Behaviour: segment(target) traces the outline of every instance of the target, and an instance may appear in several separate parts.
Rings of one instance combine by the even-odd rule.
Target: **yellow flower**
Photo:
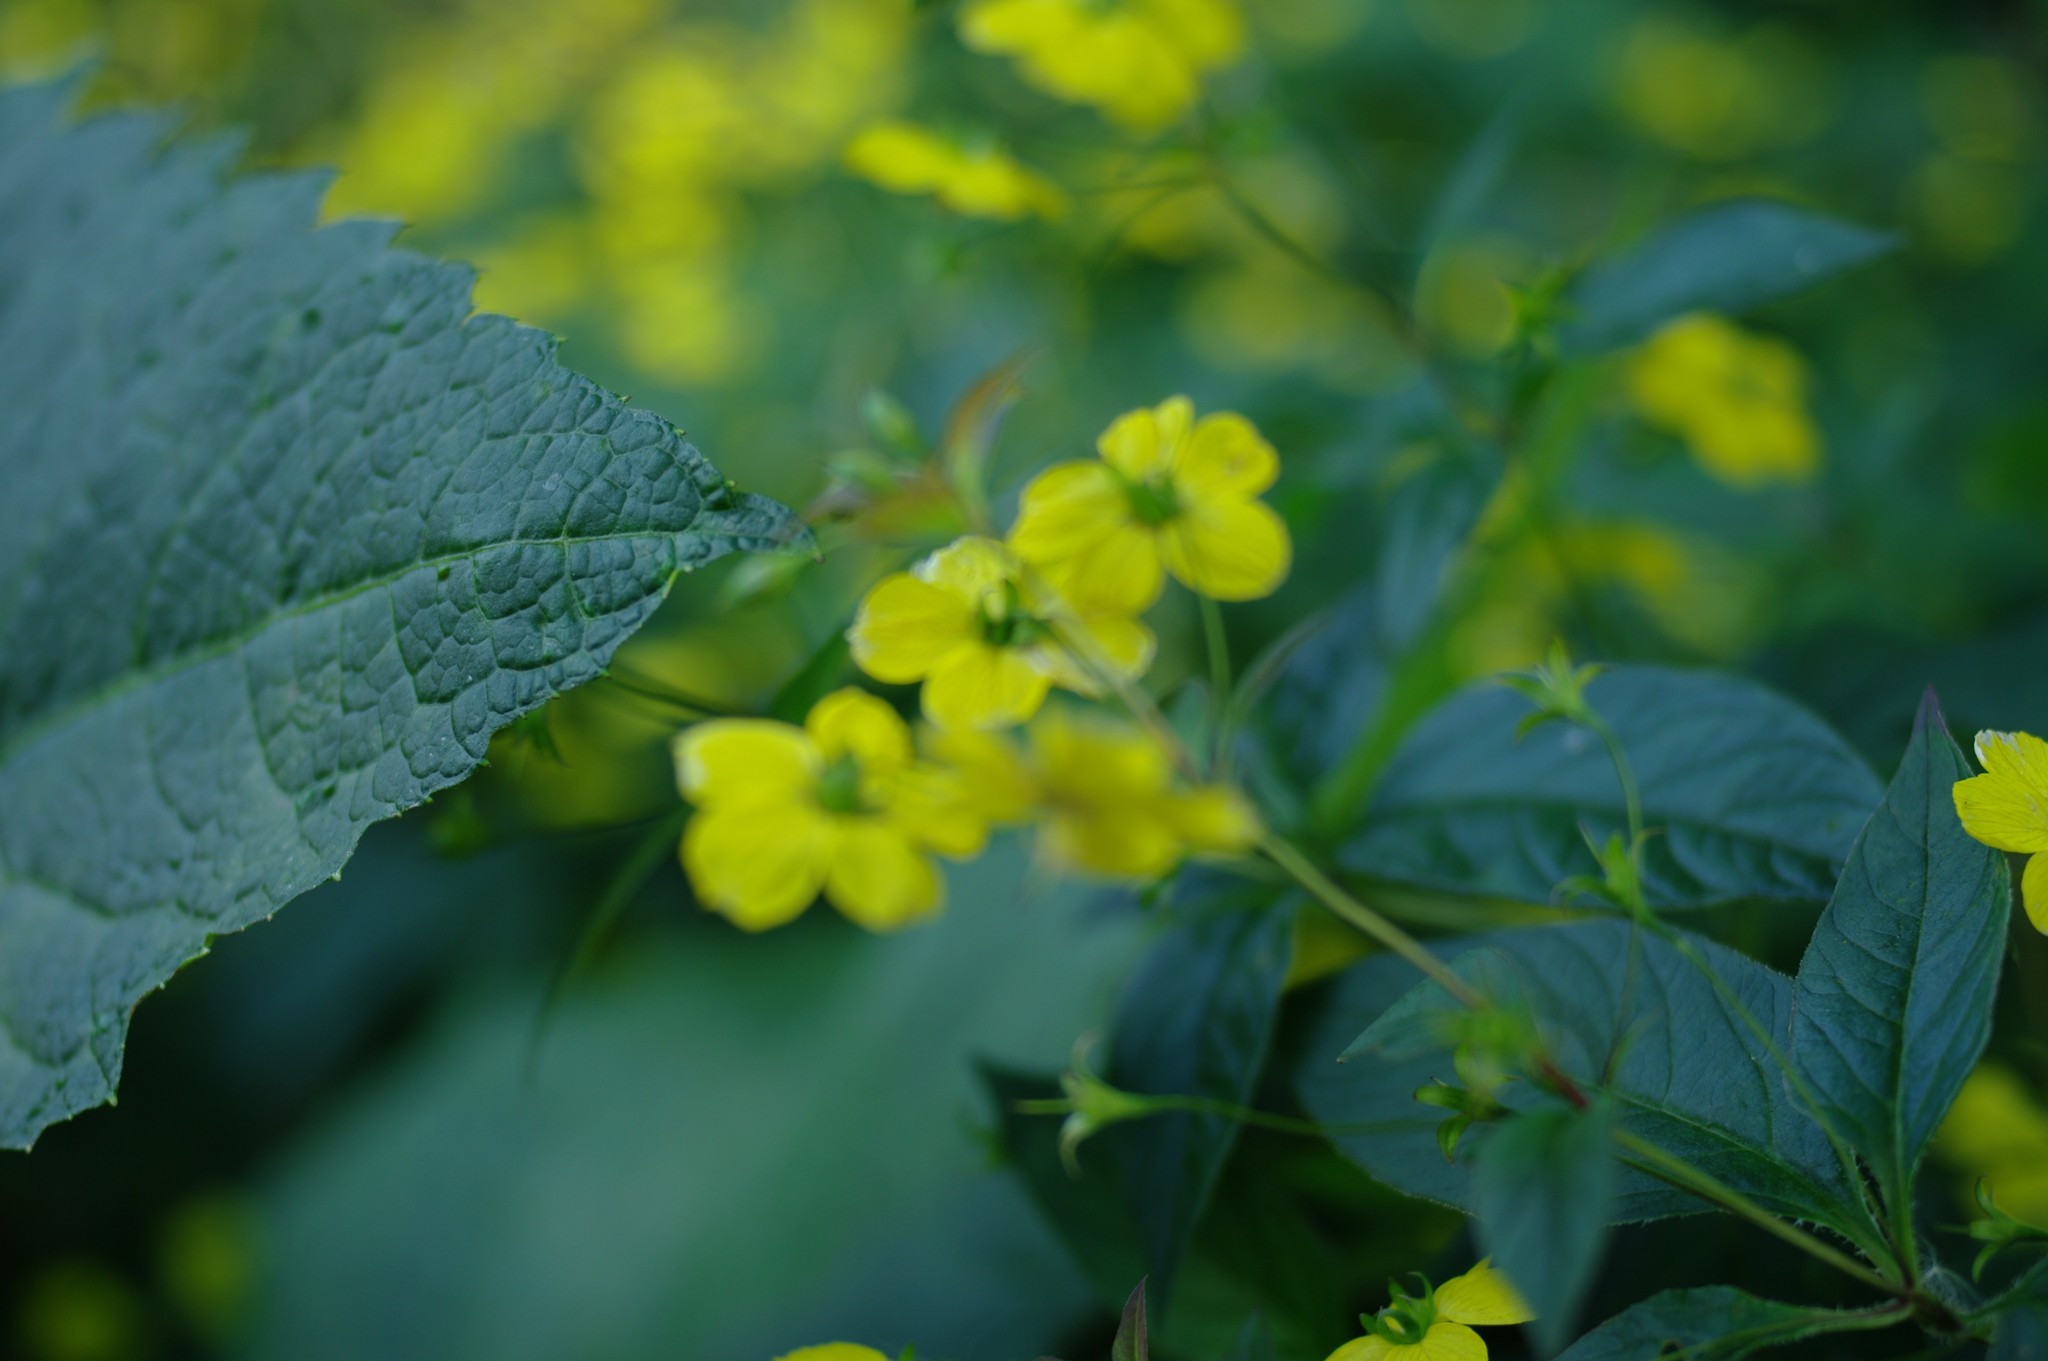
[[[1177,782],[1171,756],[1156,736],[1127,721],[1055,708],[1047,710],[1028,728],[1028,749],[993,734],[964,731],[935,733],[930,744],[931,757],[959,775],[974,813],[992,823],[1039,822],[1041,850],[1058,866],[1142,881],[1165,874],[1191,853],[1238,853],[1254,846],[1262,830],[1256,814],[1236,791],[1222,785],[1188,785]]]
[[[1975,752],[1986,773],[1957,782],[1953,791],[1956,810],[1968,835],[1988,846],[2029,856],[2022,880],[2022,898],[2027,915],[2037,930],[2048,935],[2048,857],[2039,853],[2048,851],[2048,744],[2030,734],[1983,731],[1975,739]]]
[[[885,1355],[871,1348],[855,1344],[841,1343],[831,1343],[798,1349],[781,1357],[776,1361],[890,1361]]]
[[[1469,1272],[1417,1297],[1397,1294],[1395,1301],[1369,1324],[1375,1331],[1345,1344],[1330,1355],[1327,1361],[1486,1361],[1488,1347],[1472,1326],[1501,1326],[1527,1322],[1535,1316],[1504,1276],[1484,1259]]]
[[[1647,420],[1682,437],[1707,473],[1732,486],[1748,489],[1773,481],[1804,482],[1815,476],[1823,456],[1820,436],[1805,407],[1806,371],[1802,356],[1781,340],[1747,333],[1723,317],[1700,312],[1672,322],[1650,339],[1635,356],[1628,373],[1632,399]]]
[[[677,777],[683,796],[699,807],[684,835],[681,859],[702,902],[748,931],[780,926],[800,915],[821,892],[846,916],[870,930],[891,930],[931,914],[941,906],[944,887],[931,853],[967,858],[984,845],[985,825],[969,808],[957,777],[915,759],[908,727],[882,700],[854,689],[842,689],[817,702],[802,727],[768,720],[722,718],[690,727],[673,743]]]
[[[920,562],[910,572],[889,575],[868,593],[848,634],[854,661],[874,678],[899,685],[923,681],[922,706],[926,717],[941,727],[996,727],[1024,722],[1037,712],[1054,684],[1084,694],[1099,693],[1094,678],[1059,639],[1063,629],[1070,644],[1087,648],[1090,661],[1130,678],[1143,674],[1156,646],[1151,632],[1126,610],[1075,610],[1027,575],[1004,545],[986,538],[966,537]]]
[[[2048,1226],[2048,1113],[2017,1071],[1989,1059],[1972,1071],[1936,1134],[1935,1148],[1949,1161],[1975,1178],[1985,1179],[2000,1205],[2023,1222]]]
[[[1058,98],[1099,108],[1110,119],[1137,132],[1154,132],[1176,121],[1198,99],[1200,74],[1229,64],[1243,50],[1243,20],[1230,0],[969,0],[960,13],[959,30],[964,44],[977,51],[1012,56],[1025,80]]]
[[[931,194],[945,207],[966,216],[1013,220],[1032,214],[1054,219],[1065,211],[1065,198],[1055,184],[993,146],[959,144],[911,123],[892,121],[870,125],[849,144],[845,157],[849,169],[880,187],[899,194]]]
[[[1220,600],[1249,600],[1269,595],[1287,575],[1292,547],[1284,520],[1257,498],[1278,476],[1278,456],[1248,420],[1233,413],[1213,413],[1196,422],[1191,401],[1177,395],[1156,408],[1135,410],[1117,418],[1098,440],[1101,461],[1074,461],[1050,467],[1027,485],[1009,542],[1018,555],[1040,570],[1058,591],[1084,608],[1139,612],[1157,600],[1163,586],[1163,569],[1198,593]]]

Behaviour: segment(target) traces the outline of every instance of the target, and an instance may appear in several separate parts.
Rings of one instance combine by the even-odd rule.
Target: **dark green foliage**
[[[340,870],[365,828],[464,778],[483,758],[492,732],[601,671],[683,572],[728,552],[793,545],[804,531],[780,506],[736,493],[673,428],[559,367],[547,335],[470,312],[468,272],[389,248],[390,225],[354,221],[311,231],[326,180],[312,175],[228,178],[237,147],[225,139],[164,146],[168,120],[123,114],[67,125],[63,86],[0,93],[0,460],[17,529],[0,538],[0,998],[0,1146],[25,1147],[48,1124],[112,1097],[131,1008],[219,934],[247,926]]]
[[[1587,698],[1620,737],[1642,791],[1646,824],[1656,832],[1646,850],[1643,883],[1652,906],[1685,909],[1750,898],[1808,901],[1825,900],[1864,820],[1881,797],[1881,785],[1849,746],[1807,710],[1752,682],[1717,674],[1648,667],[1617,667],[1593,682]],[[1592,735],[1577,726],[1546,724],[1517,742],[1516,731],[1530,711],[1527,699],[1497,684],[1481,683],[1458,693],[1414,726],[1383,774],[1362,827],[1340,852],[1343,865],[1361,875],[1437,890],[1542,902],[1570,876],[1598,873],[1587,843],[1627,829],[1624,795],[1608,753]]]

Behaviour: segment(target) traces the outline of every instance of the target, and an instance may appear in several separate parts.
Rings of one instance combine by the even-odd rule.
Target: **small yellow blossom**
[[[885,1355],[869,1347],[846,1343],[830,1343],[800,1349],[780,1357],[776,1361],[890,1361]]]
[[[975,51],[1012,56],[1025,80],[1057,98],[1098,108],[1113,121],[1136,132],[1154,132],[1172,124],[1197,101],[1201,74],[1231,63],[1244,48],[1243,19],[1230,0],[970,0],[960,12],[959,29],[963,42]]]
[[[1233,413],[1213,413],[1196,422],[1191,401],[1177,395],[1156,408],[1135,410],[1116,419],[1097,442],[1102,461],[1075,461],[1049,467],[1026,487],[1009,545],[1067,597],[1085,608],[1139,612],[1158,599],[1166,571],[1203,596],[1232,601],[1260,598],[1278,588],[1291,564],[1291,542],[1282,517],[1257,498],[1278,476],[1278,456],[1247,419]]]
[[[931,194],[942,206],[965,216],[1015,220],[1032,214],[1051,219],[1065,213],[1064,195],[1052,182],[993,146],[955,143],[927,129],[906,122],[892,121],[871,125],[855,137],[844,155],[849,170],[883,188],[899,194]]]
[[[936,733],[929,744],[932,757],[958,774],[974,813],[992,823],[1038,822],[1041,851],[1056,865],[1117,878],[1145,880],[1167,873],[1189,854],[1243,852],[1255,844],[1262,830],[1256,814],[1238,793],[1225,786],[1177,782],[1170,754],[1155,735],[1128,721],[1056,708],[1047,710],[1029,727],[1024,750],[1005,737],[968,730]]]
[[[1015,557],[996,540],[969,536],[924,559],[909,572],[890,575],[869,591],[848,634],[854,661],[874,678],[899,685],[923,681],[922,706],[926,717],[941,727],[998,727],[1024,722],[1037,712],[1053,685],[1092,695],[1100,690],[1085,661],[1134,679],[1149,666],[1156,645],[1152,633],[1127,610],[1074,610],[1024,571]],[[1091,655],[1079,660],[1067,648],[1080,645]]]
[[[720,719],[695,725],[678,736],[673,747],[678,783],[685,798],[699,807],[682,841],[682,860],[702,902],[746,930],[758,931],[788,923],[822,892],[844,915],[871,930],[891,930],[936,912],[943,900],[943,881],[931,856],[969,857],[984,845],[985,825],[971,810],[955,776],[914,758],[910,729],[886,703],[857,689],[842,689],[817,702],[802,727],[768,720]]]
[[[1773,481],[1804,482],[1815,476],[1823,456],[1820,435],[1806,409],[1806,366],[1799,353],[1778,339],[1747,333],[1724,317],[1700,312],[1667,324],[1640,349],[1628,371],[1633,403],[1650,422],[1683,437],[1704,470],[1731,486],[1748,489]]]
[[[1470,1271],[1419,1297],[1398,1294],[1394,1302],[1368,1323],[1373,1331],[1338,1348],[1327,1361],[1486,1361],[1488,1347],[1473,1326],[1502,1326],[1528,1322],[1535,1316],[1505,1276],[1484,1259]]]
[[[1986,773],[1957,782],[1953,791],[1956,809],[1966,831],[1984,845],[2029,856],[2022,880],[2022,898],[2027,915],[2037,930],[2048,935],[2048,857],[2040,853],[2048,850],[2048,744],[2031,734],[1982,731],[1975,738],[1975,752]]]

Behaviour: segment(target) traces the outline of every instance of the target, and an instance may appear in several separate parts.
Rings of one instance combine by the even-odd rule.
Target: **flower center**
[[[1041,640],[1047,631],[1042,621],[1024,610],[1021,598],[1015,583],[1005,581],[1000,589],[986,592],[979,603],[981,637],[992,647],[1029,647]]]
[[[1167,523],[1179,515],[1181,508],[1179,498],[1169,476],[1161,474],[1145,480],[1124,480],[1124,490],[1133,516],[1142,524],[1156,527]]]
[[[869,812],[861,796],[861,771],[857,759],[850,754],[840,756],[827,765],[820,776],[817,788],[818,803],[828,812],[845,815]]]
[[[1375,1316],[1361,1316],[1361,1322],[1368,1333],[1379,1337],[1395,1347],[1412,1346],[1421,1344],[1438,1319],[1433,1288],[1428,1280],[1417,1273],[1410,1278],[1420,1289],[1412,1292],[1398,1283],[1390,1282],[1392,1302]]]

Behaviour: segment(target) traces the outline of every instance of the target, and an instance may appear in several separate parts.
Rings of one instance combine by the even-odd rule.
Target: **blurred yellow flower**
[[[1470,1271],[1419,1297],[1400,1295],[1370,1323],[1375,1331],[1338,1348],[1327,1361],[1485,1361],[1488,1348],[1473,1326],[1502,1326],[1528,1322],[1536,1316],[1505,1276],[1484,1259]]]
[[[1820,131],[1832,115],[1830,71],[1820,57],[1789,27],[1765,24],[1738,35],[1723,36],[1657,10],[1638,21],[1621,50],[1615,90],[1620,109],[1654,139],[1703,160],[1736,161],[1768,147],[1799,143]]]
[[[1032,578],[1002,543],[968,536],[919,562],[911,571],[887,576],[866,595],[848,635],[854,661],[871,676],[892,684],[923,682],[922,705],[926,717],[941,727],[992,727],[1022,723],[1036,713],[1054,684],[1087,695],[1101,692],[1089,665],[1103,666],[1128,679],[1144,674],[1156,647],[1152,633],[1129,612],[1103,609],[1077,611]],[[1077,658],[1069,647],[1083,647],[1089,655]]]
[[[884,1354],[866,1346],[844,1343],[830,1343],[800,1349],[780,1357],[776,1361],[890,1361]]]
[[[1256,813],[1237,792],[1223,785],[1194,785],[1177,781],[1170,753],[1155,735],[1127,720],[1051,707],[1029,726],[1024,749],[1005,736],[969,730],[934,733],[927,745],[933,760],[958,774],[976,814],[993,823],[1038,822],[1040,850],[1054,865],[1113,877],[1142,880],[1165,874],[1189,854],[1242,852],[1255,845],[1262,830]]]
[[[1967,1079],[1937,1133],[1935,1147],[1942,1156],[1975,1178],[1984,1178],[2000,1206],[2020,1221],[2048,1227],[2048,1111],[2015,1071],[1993,1060],[1981,1063]]]
[[[1201,74],[1231,63],[1244,48],[1243,20],[1231,0],[967,0],[958,20],[962,42],[976,51],[1012,56],[1025,80],[1060,99],[1096,107],[1116,123],[1137,132],[1156,132],[1177,120],[1199,98]]]
[[[676,738],[673,751],[679,789],[699,810],[686,828],[681,850],[683,864],[703,904],[750,932],[780,926],[800,915],[820,893],[845,915],[870,930],[893,930],[937,911],[944,886],[932,853],[959,858],[977,854],[985,842],[985,825],[970,809],[956,776],[915,758],[909,728],[886,703],[857,689],[842,689],[818,701],[801,727],[769,720],[719,719],[692,726]]]
[[[1806,408],[1806,366],[1798,352],[1780,340],[1747,332],[1719,315],[1696,313],[1670,323],[1649,340],[1632,359],[1627,376],[1635,407],[1651,422],[1682,437],[1707,473],[1732,486],[1748,490],[1772,481],[1805,482],[1816,474],[1822,461],[1822,439]]]
[[[1291,565],[1291,541],[1283,519],[1257,498],[1278,476],[1278,456],[1247,419],[1233,413],[1213,413],[1196,422],[1191,401],[1178,395],[1152,409],[1139,409],[1118,417],[1097,441],[1101,461],[1074,461],[1053,466],[1038,475],[1025,489],[1009,545],[1066,597],[1086,609],[1136,613],[1151,605],[1162,592],[1165,572],[1212,599],[1234,601],[1262,598],[1278,587]]]
[[[962,215],[1011,221],[1032,214],[1047,218],[1062,216],[1067,204],[1058,186],[993,146],[958,144],[932,131],[907,122],[891,121],[868,126],[848,146],[845,157],[849,170],[881,187],[899,194],[931,194],[942,205]]]
[[[1957,813],[1970,836],[1991,848],[2029,855],[2022,882],[2022,895],[2026,913],[2036,929],[2048,935],[2048,857],[2040,853],[2048,850],[2048,743],[2026,732],[1981,731],[1975,739],[1975,752],[1986,773],[1957,782],[1953,792]]]

